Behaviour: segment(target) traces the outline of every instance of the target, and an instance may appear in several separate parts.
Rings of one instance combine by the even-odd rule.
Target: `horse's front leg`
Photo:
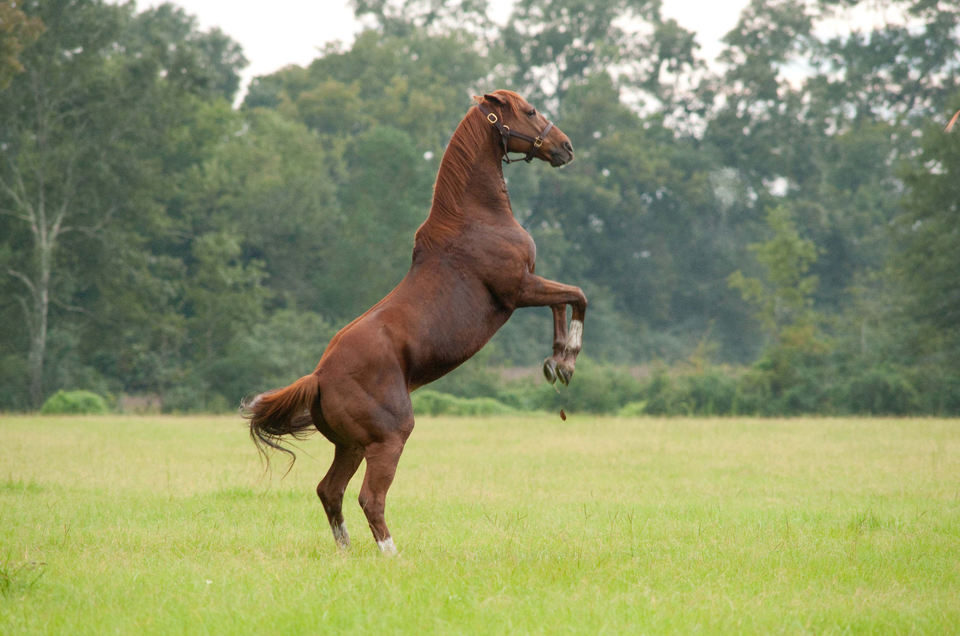
[[[554,332],[553,347],[553,355],[544,361],[543,370],[546,378],[552,383],[558,380],[567,385],[574,372],[576,358],[582,347],[583,324],[587,302],[581,288],[548,280],[533,274],[524,276],[518,306],[550,306],[553,313]],[[568,331],[566,319],[566,305],[572,306],[572,317]]]
[[[566,304],[560,304],[551,306],[553,317],[553,355],[544,360],[543,367],[543,373],[546,378],[551,384],[555,383],[558,378],[557,372],[558,366],[563,357],[567,342]]]

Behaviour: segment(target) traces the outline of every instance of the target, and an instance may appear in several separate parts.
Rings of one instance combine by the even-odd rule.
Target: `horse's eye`
[[[531,109],[526,113],[528,117],[532,117],[536,115],[536,109]]]

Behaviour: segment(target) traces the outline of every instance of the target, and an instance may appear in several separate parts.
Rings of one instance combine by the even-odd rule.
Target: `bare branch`
[[[97,223],[89,226],[64,226],[60,228],[60,234],[64,234],[72,232],[83,234],[92,238],[99,238],[101,232],[108,224],[117,208],[116,203],[106,211]]]
[[[8,273],[13,277],[23,282],[28,289],[35,302],[39,300],[39,293],[35,284],[28,276],[18,271],[8,267]]]
[[[7,163],[16,179],[17,189],[0,176],[0,186],[13,200],[19,208],[27,210],[29,213],[16,213],[10,214],[9,211],[2,211],[8,214],[29,222],[35,214],[29,202],[24,184],[19,169],[8,155]]]
[[[56,241],[61,231],[62,224],[69,210],[75,189],[74,174],[74,164],[75,160],[71,160],[67,165],[63,198],[60,206],[50,230],[50,238],[51,242]]]
[[[0,215],[13,217],[28,223],[32,222],[32,217],[17,211],[3,208],[0,208]]]
[[[61,308],[71,312],[80,313],[88,316],[92,316],[91,312],[85,308],[68,304],[58,300],[54,298],[51,298],[51,303]]]
[[[37,330],[33,319],[34,317],[26,301],[23,296],[18,296],[17,299],[21,307],[24,314],[25,322],[27,325],[31,340],[36,336]]]

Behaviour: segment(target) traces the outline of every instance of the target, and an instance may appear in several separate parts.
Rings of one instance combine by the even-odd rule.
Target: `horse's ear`
[[[475,95],[471,97],[473,98],[473,100],[478,103],[482,103],[484,101],[484,97],[483,97]]]
[[[495,95],[491,94],[485,94],[484,99],[500,105],[505,105],[505,102],[499,97]]]

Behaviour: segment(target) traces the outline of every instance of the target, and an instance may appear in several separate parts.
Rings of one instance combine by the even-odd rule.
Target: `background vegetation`
[[[745,8],[718,61],[701,58],[694,36],[661,14],[658,1],[634,0],[518,0],[505,26],[492,21],[483,0],[354,0],[354,8],[369,27],[349,45],[329,45],[308,67],[290,67],[256,79],[235,108],[244,53],[227,33],[200,30],[193,18],[171,4],[146,11],[98,0],[30,0],[0,5],[0,410],[34,410],[59,389],[92,391],[124,405],[147,404],[169,410],[220,410],[236,404],[242,395],[287,383],[312,368],[333,332],[390,290],[408,267],[412,234],[429,209],[432,183],[445,142],[477,92],[511,86],[545,109],[574,140],[578,161],[561,171],[525,164],[507,169],[515,213],[539,243],[538,270],[552,278],[579,283],[592,301],[585,342],[588,359],[564,399],[583,410],[665,413],[960,413],[960,223],[960,135],[943,133],[943,123],[960,105],[960,6],[923,0],[754,0]],[[480,358],[435,388],[459,398],[493,397],[508,408],[553,408],[550,388],[528,386],[492,369],[535,366],[549,351],[549,312],[529,311],[518,313]]]

